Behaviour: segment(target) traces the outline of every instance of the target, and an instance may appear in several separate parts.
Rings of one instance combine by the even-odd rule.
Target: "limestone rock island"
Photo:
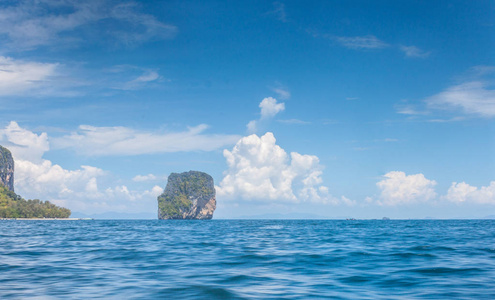
[[[4,185],[7,189],[13,192],[14,192],[14,161],[11,152],[7,149],[1,146],[0,147],[0,183]]]
[[[158,198],[158,219],[211,219],[213,215],[216,205],[215,191],[213,179],[209,174],[197,171],[191,171],[182,173],[171,173],[169,177],[165,190]]]

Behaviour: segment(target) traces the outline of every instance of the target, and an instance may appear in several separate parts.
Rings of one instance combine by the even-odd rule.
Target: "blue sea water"
[[[0,221],[0,299],[67,299],[94,298],[117,299],[400,299],[495,299],[495,220],[374,220],[359,221],[311,220],[226,220],[192,221],[128,220],[91,220],[87,221]]]

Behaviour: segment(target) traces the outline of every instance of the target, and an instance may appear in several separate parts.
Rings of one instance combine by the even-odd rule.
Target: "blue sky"
[[[211,174],[217,186],[217,219],[273,213],[308,213],[325,217],[394,218],[473,218],[495,214],[495,110],[494,1],[247,1],[243,2],[159,1],[90,1],[46,0],[42,1],[2,1],[0,11],[0,144],[12,150],[16,160],[16,192],[28,198],[43,198],[85,214],[112,212],[156,214],[156,196],[163,190],[169,173],[198,170]]]

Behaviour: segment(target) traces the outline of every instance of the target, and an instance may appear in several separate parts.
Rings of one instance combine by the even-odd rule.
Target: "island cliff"
[[[47,201],[41,201],[37,199],[33,200],[25,200],[14,192],[14,161],[11,152],[7,149],[1,146],[0,147],[0,218],[68,218],[72,212],[68,209],[59,207]]]
[[[168,179],[167,185],[164,192],[158,198],[158,219],[211,219],[216,206],[215,191],[213,179],[209,174],[197,171],[191,171],[182,173],[171,173]]]
[[[4,185],[7,189],[13,192],[14,192],[14,161],[11,153],[8,149],[1,146],[0,147],[0,183]]]

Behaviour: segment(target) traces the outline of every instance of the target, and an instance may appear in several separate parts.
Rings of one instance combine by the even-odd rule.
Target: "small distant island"
[[[197,171],[190,171],[182,173],[171,173],[169,177],[165,190],[158,198],[158,219],[211,219],[216,206],[215,191],[213,179],[209,174]]]
[[[6,148],[0,146],[0,218],[17,219],[17,218],[28,219],[61,218],[69,218],[71,212],[69,209],[57,206],[47,201],[42,201],[37,199],[31,200],[25,200],[14,192],[14,161],[11,152]]]

